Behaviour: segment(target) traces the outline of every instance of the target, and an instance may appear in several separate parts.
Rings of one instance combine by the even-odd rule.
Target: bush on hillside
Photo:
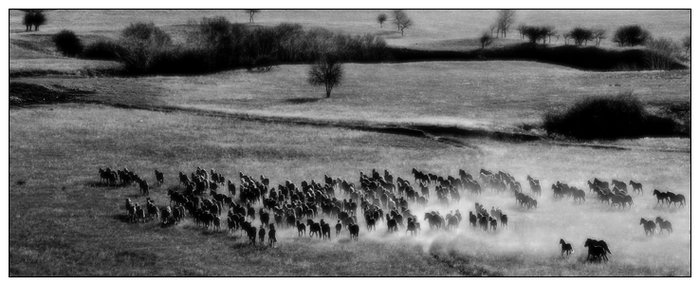
[[[52,39],[55,45],[56,49],[64,55],[69,57],[75,56],[79,54],[83,51],[83,45],[81,41],[72,31],[68,30],[63,30],[53,36]]]
[[[627,26],[624,26],[617,29],[612,40],[620,46],[632,46],[641,45],[645,44],[648,39],[650,39],[650,33],[638,25],[631,25]]]
[[[136,73],[146,73],[151,70],[156,58],[161,57],[163,53],[169,53],[169,50],[172,49],[170,36],[152,23],[133,23],[121,32],[120,44],[124,49],[124,54],[120,56],[120,60],[124,63],[126,70]]]
[[[544,128],[551,134],[557,134],[580,139],[605,139],[634,138],[648,136],[671,136],[679,134],[679,126],[674,120],[649,114],[639,100],[630,94],[624,94],[616,96],[606,96],[586,98],[577,102],[567,110],[559,113],[553,112],[544,115]]]
[[[98,41],[87,45],[84,49],[81,55],[82,58],[100,60],[120,60],[120,55],[124,55],[126,52],[124,48],[116,42],[112,41]]]

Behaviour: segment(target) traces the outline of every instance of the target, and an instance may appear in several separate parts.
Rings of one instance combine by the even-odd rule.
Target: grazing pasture
[[[183,41],[187,30],[203,17],[223,16],[233,23],[249,21],[242,11],[170,10],[51,10],[46,12],[48,21],[38,32],[24,33],[20,11],[10,10],[9,273],[13,275],[262,275],[447,276],[551,275],[560,276],[621,275],[690,276],[690,138],[666,138],[582,141],[546,136],[540,126],[544,113],[563,110],[583,98],[632,93],[651,114],[671,117],[690,126],[690,71],[592,72],[528,61],[436,62],[344,64],[344,80],[327,99],[323,89],[308,85],[308,65],[279,65],[267,72],[227,71],[203,75],[122,77],[116,71],[120,63],[66,58],[56,52],[50,36],[63,29],[73,30],[85,43],[118,38],[121,30],[134,22],[152,22],[171,34],[175,42]],[[497,11],[406,11],[415,23],[402,38],[389,20],[381,29],[375,20],[379,11],[273,11],[256,14],[254,25],[270,26],[290,22],[352,34],[381,35],[390,46],[440,50],[476,49],[475,39],[494,21]],[[310,209],[279,224],[269,200],[240,205],[242,192],[265,185],[278,186],[312,181],[332,190],[340,201],[358,195],[341,183],[381,182],[378,175],[418,194],[417,201],[385,200],[380,208],[364,213],[308,216]],[[690,11],[568,11],[518,10],[515,24],[553,25],[561,32],[577,26],[606,29],[610,36],[618,26],[639,23],[656,35],[677,40],[689,34]],[[203,204],[186,211],[170,198],[201,190]],[[521,42],[517,31],[511,31],[506,39],[496,39],[495,47]],[[243,209],[246,225],[229,219],[229,209]],[[600,244],[587,239],[606,241],[609,252]],[[608,39],[600,45],[616,50]],[[342,207],[361,204],[357,199]],[[275,221],[274,231],[266,222]],[[471,136],[486,133],[498,136]]]
[[[333,90],[333,97],[324,100],[324,89],[309,86],[306,82],[307,65],[281,65],[268,73],[250,73],[243,71],[231,71],[199,76],[163,76],[131,78],[17,78],[18,81],[43,85],[58,85],[86,91],[94,91],[96,100],[110,103],[131,104],[147,102],[156,106],[171,106],[256,115],[311,118],[317,120],[348,120],[384,122],[410,122],[473,128],[513,130],[523,124],[538,124],[545,112],[565,108],[584,97],[630,92],[646,104],[649,111],[667,115],[669,107],[689,102],[690,71],[610,72],[587,72],[552,65],[529,62],[505,61],[487,62],[432,62],[393,64],[346,64],[343,84]]]
[[[10,262],[12,275],[52,274],[177,275],[598,275],[687,275],[689,271],[689,207],[659,207],[649,190],[656,188],[689,194],[689,158],[686,153],[650,151],[643,147],[623,150],[551,145],[545,142],[508,143],[468,138],[466,148],[439,143],[429,139],[322,127],[293,126],[198,116],[180,112],[165,113],[76,104],[11,110],[10,151]],[[270,185],[313,179],[322,183],[323,174],[356,182],[360,171],[389,169],[394,175],[411,179],[411,167],[454,177],[460,167],[476,177],[480,168],[507,171],[522,183],[528,174],[540,180],[543,189],[537,209],[519,208],[511,194],[486,191],[479,196],[464,193],[459,203],[439,204],[433,197],[425,207],[410,206],[414,214],[435,210],[444,215],[457,208],[465,217],[454,231],[430,230],[425,222],[419,235],[412,236],[403,229],[388,235],[385,223],[377,223],[376,231],[367,232],[362,222],[358,241],[353,243],[347,230],[329,240],[297,238],[296,229],[278,228],[276,248],[250,247],[240,232],[231,235],[195,227],[190,218],[173,227],[161,228],[156,221],[134,224],[124,221],[124,197],[146,204],[137,186],[118,188],[100,186],[96,169],[108,166],[127,166],[155,186],[154,168],[164,173],[164,187],[151,187],[150,196],[159,205],[167,205],[166,186],[176,186],[178,172],[192,170],[197,166],[216,169],[228,178],[236,178],[238,172],[270,178]],[[643,181],[646,195],[635,195],[633,208],[622,210],[590,199],[581,205],[570,200],[554,200],[549,186],[557,180],[587,190],[585,182],[594,178]],[[467,215],[476,202],[500,209],[509,216],[509,224],[492,232],[477,231],[468,226]],[[590,238],[606,240],[612,252],[608,264],[584,263],[584,240]],[[673,233],[646,236],[638,218],[659,216],[673,222]],[[560,237],[571,243],[575,252],[567,259],[560,259]],[[385,267],[400,260],[401,267]]]

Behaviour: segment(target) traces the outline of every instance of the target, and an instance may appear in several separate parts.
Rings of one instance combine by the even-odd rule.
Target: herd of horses
[[[397,232],[402,228],[411,235],[419,235],[422,221],[411,210],[412,205],[426,207],[430,199],[446,206],[461,199],[465,192],[479,196],[484,190],[512,194],[518,207],[525,211],[537,208],[537,198],[543,194],[540,181],[527,175],[531,193],[525,193],[520,183],[511,175],[502,171],[494,172],[482,169],[476,179],[462,169],[457,177],[440,175],[413,169],[411,181],[393,175],[386,170],[381,174],[375,170],[368,174],[360,173],[359,183],[324,176],[324,182],[304,181],[298,186],[288,180],[273,187],[265,176],[257,178],[238,172],[238,185],[218,172],[198,167],[188,175],[180,171],[178,185],[168,189],[169,205],[158,206],[150,197],[146,198],[145,207],[126,198],[127,221],[138,223],[158,218],[163,226],[174,225],[189,217],[199,226],[215,231],[221,231],[224,217],[228,233],[239,231],[246,236],[251,244],[264,244],[266,235],[269,246],[274,246],[277,240],[275,227],[296,228],[298,235],[330,240],[332,228],[336,237],[347,231],[351,240],[359,240],[360,222],[357,217],[363,218],[366,231],[375,231],[377,224],[385,224],[388,232]],[[599,201],[624,209],[633,205],[624,182],[613,180],[611,184],[596,178],[588,183],[589,189],[598,196]],[[473,210],[468,210],[469,226],[489,233],[508,226],[508,216],[494,205],[489,212],[482,204],[476,202]],[[149,184],[127,168],[120,170],[99,168],[101,182],[113,186],[138,184],[141,194],[149,197]],[[461,226],[462,213],[457,208],[444,216],[438,211],[424,212],[423,220],[431,230],[452,230]],[[557,181],[551,188],[554,200],[570,198],[577,203],[585,203],[586,191]],[[605,242],[588,239],[585,244],[589,251],[588,261],[607,261],[610,252]],[[659,204],[685,206],[684,196],[653,190]],[[641,219],[646,233],[654,233],[657,224],[660,231],[672,232],[671,223],[659,217],[654,221]],[[642,195],[643,184],[629,181],[632,191]],[[561,239],[562,255],[573,252],[572,246]],[[164,174],[155,169],[156,185],[164,185]],[[334,227],[326,220],[335,221]],[[256,227],[256,219],[261,223]]]

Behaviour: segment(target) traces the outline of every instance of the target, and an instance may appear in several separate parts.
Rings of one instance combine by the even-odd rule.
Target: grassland
[[[654,188],[690,195],[690,140],[686,138],[649,138],[596,142],[542,140],[524,143],[455,136],[448,144],[427,138],[317,126],[286,124],[284,119],[301,118],[318,123],[337,121],[415,123],[510,131],[538,123],[545,112],[570,105],[581,97],[632,92],[654,113],[681,113],[689,120],[690,72],[589,72],[534,62],[431,62],[396,64],[346,64],[346,78],[329,99],[306,83],[307,65],[282,65],[265,74],[231,71],[197,76],[95,77],[87,70],[112,69],[116,63],[70,59],[54,53],[49,36],[62,29],[75,30],[85,41],[117,37],[119,31],[133,21],[153,21],[178,37],[187,21],[221,14],[233,22],[248,21],[241,11],[72,11],[47,11],[49,22],[37,33],[23,33],[20,11],[10,11],[10,56],[11,84],[23,83],[26,92],[42,92],[63,97],[79,94],[71,103],[12,108],[10,112],[9,275],[512,275],[690,275],[690,208],[659,208],[650,193]],[[459,167],[473,174],[481,168],[509,171],[522,183],[528,174],[542,180],[544,191],[537,210],[527,211],[516,207],[512,197],[488,193],[479,197],[469,196],[447,207],[431,204],[424,209],[412,205],[415,213],[430,210],[469,212],[476,201],[503,209],[511,217],[510,227],[489,235],[467,228],[464,222],[456,232],[424,232],[417,238],[386,234],[385,225],[372,234],[362,229],[359,242],[349,242],[347,232],[329,242],[300,238],[291,230],[280,230],[277,249],[251,248],[239,235],[204,231],[188,221],[172,228],[160,228],[156,223],[130,224],[123,221],[125,197],[144,202],[135,187],[111,188],[96,186],[98,167],[129,167],[153,183],[153,168],[165,172],[166,185],[154,189],[151,196],[161,205],[167,204],[165,189],[175,185],[177,171],[190,171],[198,166],[213,168],[232,178],[239,172],[270,177],[273,185],[286,181],[321,180],[325,174],[356,181],[360,171],[387,169],[408,179],[412,167],[455,176]],[[255,19],[261,25],[294,22],[356,34],[369,33],[382,34],[391,45],[436,49],[464,49],[493,21],[495,11],[409,11],[417,25],[401,38],[389,24],[382,29],[373,21],[378,11],[265,11]],[[689,33],[689,11],[545,11],[518,11],[518,23],[555,25],[560,30],[593,22],[609,30],[624,24],[643,23],[654,35],[679,39]],[[585,181],[594,178],[642,181],[646,194],[634,197],[633,209],[622,211],[595,202],[590,194],[584,205],[552,200],[548,186],[559,180],[585,189]],[[614,254],[605,266],[583,263],[583,241],[588,237],[607,240]],[[673,221],[674,234],[645,238],[638,218],[658,216]],[[559,258],[558,238],[572,242],[576,251],[568,260]],[[242,120],[222,114],[279,118],[282,123]],[[519,41],[515,32],[497,45]],[[141,109],[180,110],[166,113]]]
[[[95,93],[93,99],[102,102],[126,104],[167,106],[281,117],[299,117],[317,120],[352,120],[376,122],[412,122],[504,130],[513,130],[524,124],[539,124],[544,112],[565,108],[583,97],[631,92],[654,111],[658,111],[669,105],[689,103],[690,72],[686,71],[654,72],[587,72],[540,63],[491,61],[487,62],[435,62],[392,64],[346,64],[345,82],[335,90],[331,98],[323,99],[322,90],[313,88],[306,83],[307,65],[281,65],[268,73],[250,73],[243,71],[232,71],[200,76],[187,76],[123,78],[67,78],[63,77],[17,78],[16,81],[48,86],[56,85]]]
[[[520,179],[529,174],[543,179],[543,186],[560,179],[583,187],[584,180],[594,176],[605,178],[633,178],[644,181],[646,189],[661,188],[683,193],[689,193],[689,158],[685,153],[661,152],[649,157],[643,148],[624,151],[578,147],[553,147],[545,143],[518,144],[473,140],[467,149],[419,138],[327,128],[258,123],[176,113],[164,113],[68,104],[42,108],[12,109],[10,120],[10,257],[10,275],[532,275],[688,275],[689,222],[688,209],[670,210],[653,207],[654,200],[649,193],[635,199],[636,205],[631,211],[617,211],[591,201],[581,206],[541,198],[540,209],[528,213],[515,207],[511,198],[495,195],[469,197],[448,208],[466,210],[476,201],[501,207],[511,216],[511,227],[490,237],[463,227],[454,233],[425,232],[418,240],[403,235],[387,236],[381,227],[376,233],[368,234],[363,231],[359,243],[348,242],[346,238],[323,242],[298,239],[292,231],[281,231],[277,249],[258,249],[245,246],[238,234],[231,236],[203,231],[187,223],[174,228],[160,228],[155,223],[131,224],[120,221],[124,197],[140,200],[135,187],[118,189],[95,187],[98,166],[127,166],[152,181],[152,168],[166,171],[166,185],[174,185],[176,172],[200,166],[217,169],[231,177],[239,171],[269,176],[276,185],[284,180],[321,179],[324,174],[352,179],[361,171],[376,168],[395,170],[399,176],[407,177],[412,167],[453,174],[461,167],[474,174],[480,167],[506,169]],[[579,263],[583,239],[588,236],[606,239],[613,247],[613,261],[608,267]],[[661,215],[673,221],[675,232],[669,237],[645,238],[638,224],[639,216],[649,217]],[[560,236],[573,241],[578,253],[568,260],[559,261],[556,242]],[[164,187],[155,189],[152,195],[160,204],[167,204]],[[427,209],[443,209],[431,204]],[[519,264],[503,263],[512,259]]]

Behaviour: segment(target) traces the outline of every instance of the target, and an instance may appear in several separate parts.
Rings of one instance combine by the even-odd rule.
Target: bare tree
[[[595,29],[591,32],[593,33],[593,37],[596,43],[596,46],[599,46],[601,41],[606,38],[606,31],[603,29]]]
[[[308,81],[311,85],[318,86],[325,86],[326,92],[326,98],[330,98],[332,89],[337,86],[340,85],[343,78],[343,68],[341,63],[333,56],[326,55],[310,67]]]
[[[244,10],[249,16],[249,23],[254,23],[254,18],[255,14],[257,14],[261,12],[261,10],[257,9],[248,9]]]
[[[403,10],[394,10],[393,13],[393,18],[394,16],[393,22],[397,27],[398,31],[400,31],[402,36],[404,35],[404,30],[414,25],[412,21]]]
[[[377,22],[380,23],[380,28],[383,28],[383,24],[387,19],[387,15],[384,13],[380,13],[382,14],[379,14],[377,18]]]
[[[529,27],[524,24],[520,24],[517,28],[517,30],[519,33],[521,37],[521,39],[524,39],[525,37],[525,30]]]
[[[503,35],[503,39],[507,37],[507,32],[508,32],[515,21],[515,11],[513,10],[500,10],[497,17],[496,24],[498,33]]]

